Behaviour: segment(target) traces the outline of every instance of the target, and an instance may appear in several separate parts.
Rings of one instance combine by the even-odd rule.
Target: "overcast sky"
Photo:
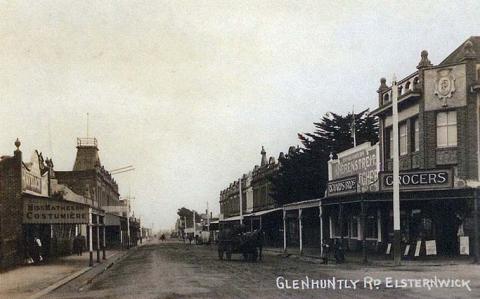
[[[109,170],[132,164],[137,170],[116,176],[122,196],[135,196],[133,207],[145,225],[166,228],[174,226],[177,209],[183,206],[201,211],[205,210],[207,201],[215,213],[219,212],[219,191],[260,162],[260,148],[264,145],[268,156],[278,157],[279,152],[299,143],[296,133],[313,131],[313,122],[329,111],[344,113],[356,109],[375,108],[380,77],[386,77],[390,83],[393,72],[400,78],[414,72],[422,49],[429,50],[431,63],[437,64],[471,35],[480,35],[480,0],[468,1],[388,1],[255,1],[1,1],[0,7],[0,110],[3,124],[0,133],[0,155],[12,155],[16,137],[21,139],[25,161],[36,148],[52,159],[57,170],[72,170],[76,152],[76,137],[86,137],[86,112],[90,113],[90,134],[98,139],[102,164]]]

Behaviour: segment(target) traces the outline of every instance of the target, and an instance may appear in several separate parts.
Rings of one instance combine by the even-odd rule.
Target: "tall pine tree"
[[[297,134],[303,146],[302,148],[295,148],[291,147],[288,154],[278,160],[281,164],[279,171],[271,178],[272,186],[272,196],[277,203],[282,204],[323,197],[328,180],[328,162],[330,153],[335,154],[353,147],[353,137],[352,130],[354,127],[357,145],[367,142],[375,143],[378,142],[378,123],[376,119],[368,114],[369,110],[365,110],[357,114],[350,113],[345,116],[333,113],[328,113],[323,116],[320,122],[314,123],[315,129],[313,133]],[[355,116],[354,126],[352,126],[353,121]]]

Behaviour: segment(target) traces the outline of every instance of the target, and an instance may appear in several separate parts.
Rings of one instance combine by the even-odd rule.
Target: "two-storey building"
[[[233,182],[225,189],[220,192],[220,212],[222,217],[219,222],[226,224],[239,224],[241,219],[247,230],[253,230],[261,227],[265,232],[268,243],[273,244],[281,241],[279,230],[281,222],[281,212],[277,205],[271,196],[271,184],[270,179],[278,170],[279,164],[274,157],[267,158],[264,148],[262,146],[260,165],[255,165],[252,171],[243,175],[237,180]],[[240,206],[242,207],[242,212],[240,215]],[[239,203],[242,199],[242,204]]]
[[[427,51],[423,51],[415,72],[398,81],[398,98],[401,230],[403,243],[402,254],[414,256],[439,254],[447,255],[470,254],[475,247],[474,209],[478,206],[475,196],[480,176],[480,37],[471,37],[436,66],[430,62]],[[379,118],[380,132],[379,148],[375,157],[379,171],[378,180],[368,183],[376,186],[377,190],[370,190],[362,186],[357,173],[350,173],[355,176],[332,181],[329,185],[330,194],[322,200],[324,215],[324,236],[358,241],[345,243],[352,248],[358,248],[365,232],[368,246],[389,254],[393,238],[392,189],[393,184],[392,92],[385,79],[381,79],[378,95],[378,107],[371,113]],[[352,164],[346,159],[339,169],[351,169]],[[356,185],[350,190],[346,187]]]

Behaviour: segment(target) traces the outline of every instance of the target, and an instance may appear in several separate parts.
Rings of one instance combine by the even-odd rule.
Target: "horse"
[[[261,262],[263,257],[262,253],[263,249],[264,237],[263,231],[261,229],[257,229],[252,232],[246,233],[243,236],[243,241],[241,246],[241,250],[245,259],[245,260],[256,261],[257,257]]]

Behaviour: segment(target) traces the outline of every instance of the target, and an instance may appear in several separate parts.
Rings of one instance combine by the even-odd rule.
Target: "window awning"
[[[120,226],[120,216],[107,213],[105,215],[104,224],[107,226]]]
[[[318,209],[321,199],[311,199],[313,200],[309,200],[298,202],[292,203],[284,205],[283,208],[285,210],[293,210],[309,208],[313,208],[317,207]]]
[[[237,216],[230,217],[222,220],[218,220],[221,222],[235,221],[239,221],[241,218],[241,216],[239,215]],[[248,215],[243,215],[243,217],[245,217]]]
[[[274,212],[280,210],[282,210],[282,208],[272,208],[274,209],[265,210],[252,213],[244,216],[245,217],[251,217],[260,216]]]

